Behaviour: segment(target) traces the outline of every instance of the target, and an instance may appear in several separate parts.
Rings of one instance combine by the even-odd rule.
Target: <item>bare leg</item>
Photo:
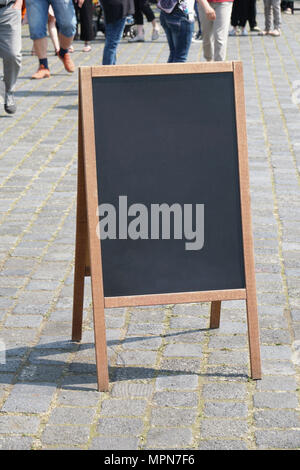
[[[73,40],[73,36],[69,38],[59,33],[59,42],[62,49],[68,50],[71,45]]]
[[[44,38],[33,40],[34,44],[34,50],[39,59],[43,59],[47,57],[47,37]]]
[[[58,38],[58,34],[56,26],[56,22],[55,17],[49,14],[48,15],[48,28],[49,34],[53,44],[55,52],[58,53],[60,48],[59,40]]]

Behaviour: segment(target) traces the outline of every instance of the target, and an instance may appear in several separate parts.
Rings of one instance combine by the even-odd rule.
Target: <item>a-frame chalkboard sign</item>
[[[210,328],[219,328],[221,300],[246,300],[251,373],[253,379],[261,379],[260,351],[250,201],[246,125],[242,66],[240,62],[202,63],[83,67],[79,71],[79,126],[77,219],[72,340],[81,340],[85,275],[91,277],[98,387],[100,391],[107,391],[109,385],[104,308],[202,302],[211,302]]]

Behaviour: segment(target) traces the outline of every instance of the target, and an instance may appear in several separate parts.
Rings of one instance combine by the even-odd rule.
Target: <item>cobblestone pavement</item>
[[[110,367],[110,392],[97,392],[91,301],[87,278],[83,339],[81,345],[70,341],[71,325],[76,192],[77,112],[77,74],[68,75],[53,54],[49,56],[52,75],[50,80],[34,81],[29,78],[37,67],[37,59],[32,56],[27,26],[23,27],[23,66],[16,92],[18,111],[14,117],[5,114],[1,104],[0,123],[0,238],[1,271],[0,284],[0,339],[7,352],[0,362],[0,448],[5,449],[218,449],[300,449],[299,403],[300,371],[300,308],[299,289],[300,267],[300,206],[299,201],[300,129],[300,25],[300,11],[293,16],[284,16],[281,38],[256,36],[229,38],[228,59],[241,59],[244,63],[252,202],[263,373],[263,380],[255,382],[249,379],[249,368],[245,305],[243,301],[223,302],[220,330],[208,330],[209,304],[197,304],[143,308],[111,309],[106,311]],[[165,62],[168,54],[165,38],[161,37],[158,41],[132,44],[123,41],[119,49],[118,63],[144,63]],[[89,54],[81,52],[83,44],[75,41],[74,61],[79,65],[99,65],[104,41],[99,36]],[[192,43],[189,61],[198,61],[202,56],[201,43]],[[263,16],[259,5],[258,24],[263,27]],[[134,119],[129,110],[127,119]]]

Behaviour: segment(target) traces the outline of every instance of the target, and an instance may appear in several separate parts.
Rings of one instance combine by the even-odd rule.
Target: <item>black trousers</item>
[[[234,0],[231,18],[231,22],[232,26],[237,27],[235,26],[245,27],[248,20],[249,22],[250,28],[254,28],[257,25],[256,20],[256,0]]]
[[[149,4],[148,0],[134,0],[135,8],[135,12],[134,16],[135,22],[138,25],[143,25],[143,14],[145,15],[148,22],[152,22],[155,18],[155,16]]]
[[[293,7],[294,2],[292,1],[281,1],[281,8],[283,11],[289,8],[292,9],[293,9],[294,5]]]
[[[77,3],[74,2],[75,9],[77,18],[80,23],[80,40],[85,41],[90,41],[94,39],[93,18],[93,5],[92,0],[85,0],[81,8],[79,8]]]

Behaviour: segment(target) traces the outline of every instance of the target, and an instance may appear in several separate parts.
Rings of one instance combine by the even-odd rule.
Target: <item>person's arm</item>
[[[215,10],[210,6],[208,1],[206,0],[197,0],[198,2],[203,8],[205,12],[208,19],[212,21],[214,21],[216,18]]]
[[[12,7],[13,9],[20,10],[22,9],[23,1],[24,0],[16,0],[13,6]]]

